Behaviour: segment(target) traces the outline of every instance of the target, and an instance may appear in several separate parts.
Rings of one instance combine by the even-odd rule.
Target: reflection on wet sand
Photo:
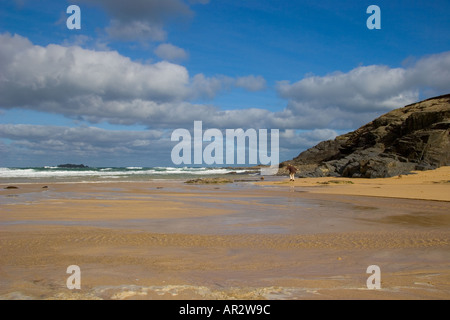
[[[449,222],[450,202],[369,197],[296,191],[308,191],[296,186],[291,193],[284,188],[238,183],[222,186],[218,189],[208,186],[188,186],[176,181],[163,182],[76,184],[53,184],[44,192],[38,190],[41,186],[30,184],[1,194],[0,213],[1,238],[0,253],[0,297],[6,299],[295,299],[422,299],[448,299],[450,295],[450,237]],[[73,291],[66,288],[66,267],[74,264],[80,266],[82,274],[82,289]],[[366,267],[373,264],[381,266],[382,289],[368,291]]]

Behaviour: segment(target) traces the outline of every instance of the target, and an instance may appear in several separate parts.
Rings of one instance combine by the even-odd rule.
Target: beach
[[[380,197],[429,200],[442,201],[450,201],[450,167],[446,166],[434,170],[424,171],[414,171],[407,175],[401,175],[388,178],[366,179],[356,179],[341,177],[328,177],[297,179],[293,182],[287,180],[272,182],[261,182],[260,185],[266,185],[298,187],[315,187],[307,189],[310,193],[325,194],[359,195],[363,196]]]
[[[179,179],[141,181],[53,182],[2,183],[0,187],[0,299],[7,299],[297,299],[450,299],[450,167],[443,168],[384,179],[306,178],[290,182],[288,177],[268,177],[261,183],[249,178],[226,184],[190,185]],[[81,289],[67,289],[67,266],[78,265],[81,272]],[[366,271],[373,264],[380,268],[381,289],[368,289],[367,281],[371,274]]]

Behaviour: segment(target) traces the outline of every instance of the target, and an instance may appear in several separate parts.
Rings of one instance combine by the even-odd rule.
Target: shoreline
[[[330,177],[306,178],[296,178],[295,182],[290,182],[286,176],[265,176],[263,180],[255,179],[255,177],[243,174],[235,174],[207,175],[204,177],[219,177],[228,178],[236,183],[247,183],[262,187],[300,187],[307,192],[325,194],[338,194],[360,196],[365,196],[412,199],[443,201],[450,201],[450,166],[445,166],[434,170],[422,171],[413,171],[409,174],[387,178],[368,179],[364,178]],[[78,181],[59,181],[49,180],[20,182],[8,181],[0,181],[0,192],[9,186],[31,186],[101,184],[113,185],[116,184],[139,184],[143,185],[151,183],[166,183],[183,184],[188,180],[198,176],[189,177],[153,178],[146,180],[96,180],[88,181],[84,180]]]

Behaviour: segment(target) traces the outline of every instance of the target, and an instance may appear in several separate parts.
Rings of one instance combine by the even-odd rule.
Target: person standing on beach
[[[290,181],[295,181],[295,173],[297,172],[297,168],[296,168],[293,166],[289,164],[288,166],[287,164],[287,168],[289,172],[290,177]]]

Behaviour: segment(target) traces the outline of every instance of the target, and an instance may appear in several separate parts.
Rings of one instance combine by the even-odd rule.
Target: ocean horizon
[[[123,167],[71,167],[71,168],[56,166],[44,166],[42,167],[0,167],[0,183],[25,183],[46,182],[50,183],[59,182],[96,182],[119,181],[141,181],[154,180],[185,179],[238,174],[243,175],[260,175],[259,170],[254,167],[245,168],[221,167],[162,167],[164,166],[150,167],[131,166]]]

